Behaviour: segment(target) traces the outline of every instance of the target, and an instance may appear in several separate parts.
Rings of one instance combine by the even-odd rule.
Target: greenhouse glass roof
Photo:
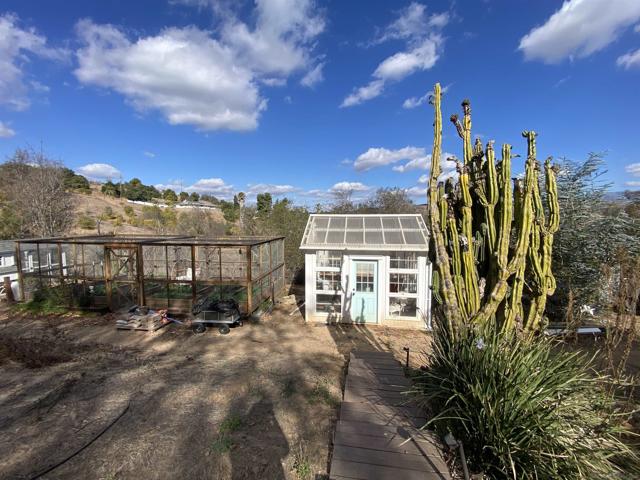
[[[422,216],[418,214],[368,215],[351,214],[347,215],[329,214],[311,214],[308,220],[300,249],[339,249],[362,250],[400,250],[423,251],[428,250],[428,231]]]

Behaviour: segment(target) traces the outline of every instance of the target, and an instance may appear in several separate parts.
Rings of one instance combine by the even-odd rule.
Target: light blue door
[[[377,323],[377,261],[352,260],[351,265],[351,274],[353,279],[352,288],[351,311],[351,317],[354,322],[361,323]]]

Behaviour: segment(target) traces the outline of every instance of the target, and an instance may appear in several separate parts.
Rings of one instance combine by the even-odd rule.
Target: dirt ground
[[[404,363],[404,346],[410,346],[412,367],[421,362],[418,352],[429,346],[427,333],[396,329],[306,325],[293,300],[284,302],[258,322],[248,322],[224,336],[212,329],[200,335],[173,325],[153,333],[115,330],[113,315],[33,318],[17,315],[5,307],[0,315],[0,478],[28,479],[61,461],[116,422],[84,450],[41,478],[152,479],[182,478],[199,479],[324,479],[330,459],[331,439],[340,400],[346,360],[351,349],[390,350]]]

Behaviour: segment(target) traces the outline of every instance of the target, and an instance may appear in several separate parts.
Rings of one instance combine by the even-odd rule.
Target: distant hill
[[[625,193],[624,191],[620,191],[612,192],[614,191],[610,191],[606,193],[605,192],[604,198],[606,201],[618,203],[619,202],[625,203],[628,201],[625,197]]]
[[[74,200],[76,220],[71,234],[97,234],[99,228],[99,233],[104,234],[110,233],[123,234],[152,234],[156,231],[145,222],[144,214],[145,206],[131,202],[124,198],[118,198],[101,193],[101,184],[91,183],[91,194],[71,193]],[[223,214],[218,210],[206,210],[215,220],[224,223]],[[179,208],[178,212],[185,211]]]

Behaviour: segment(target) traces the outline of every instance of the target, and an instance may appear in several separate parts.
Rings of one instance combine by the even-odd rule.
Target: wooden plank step
[[[353,388],[345,388],[343,399],[346,402],[368,402],[374,404],[387,404],[393,406],[405,405],[411,403],[411,397],[400,392],[380,390],[369,388]]]
[[[410,380],[403,375],[391,375],[376,373],[362,369],[354,369],[353,371],[349,368],[349,377],[353,379],[353,378],[357,378],[367,380],[374,382],[391,383],[393,384],[410,386],[411,384]]]
[[[379,367],[368,365],[366,363],[354,362],[349,365],[349,372],[354,371],[361,371],[365,372],[378,373],[382,375],[400,375],[405,376],[401,368],[393,367],[389,366]]]
[[[368,423],[382,425],[392,425],[420,427],[426,423],[424,418],[418,417],[408,416],[402,412],[390,413],[383,412],[379,413],[375,413],[354,409],[341,409],[340,420],[355,422]]]
[[[375,405],[367,402],[351,402],[343,401],[341,408],[341,416],[343,411],[344,412],[356,411],[376,415],[400,416],[402,418],[413,417],[426,419],[424,412],[413,406],[393,406],[386,404]]]
[[[401,368],[401,364],[393,358],[365,358],[354,356],[350,356],[350,363],[358,363],[370,365],[380,366],[399,367]]]
[[[404,453],[374,450],[366,448],[353,447],[342,445],[334,449],[333,459],[335,459],[388,467],[394,467],[402,469],[415,470],[423,472],[432,472],[437,471],[432,462],[428,461],[428,457],[417,455],[409,455]]]
[[[378,367],[373,365],[369,365],[362,363],[354,362],[349,365],[349,371],[356,371],[360,370],[375,373],[379,373],[383,375],[400,375],[404,376],[404,372],[399,368],[390,366],[386,366]]]
[[[356,422],[340,419],[336,425],[336,432],[340,432],[350,434],[356,434],[365,436],[391,438],[397,437],[405,439],[413,437],[416,441],[423,442],[431,442],[435,441],[428,435],[424,433],[417,428],[410,425],[382,425],[370,423]]]
[[[384,358],[382,359],[390,358],[394,358],[392,352],[386,351],[377,351],[361,350],[351,351],[350,354],[351,357],[362,358]]]
[[[396,385],[387,383],[373,382],[368,381],[364,379],[356,378],[350,378],[348,375],[346,382],[345,388],[365,388],[388,391],[399,392],[407,392],[409,389],[409,387],[405,385]]]
[[[348,461],[339,459],[332,460],[331,471],[331,478],[335,479],[378,480],[443,480],[450,477],[446,477],[436,472],[429,472],[368,464]]]
[[[335,450],[339,446],[347,446],[392,452],[396,452],[411,455],[427,456],[432,457],[433,462],[437,465],[439,461],[444,466],[444,462],[441,457],[439,447],[435,441],[425,441],[427,440],[414,441],[411,437],[405,438],[399,435],[384,437],[368,436],[355,433],[349,433],[342,431],[337,431],[333,441]]]

